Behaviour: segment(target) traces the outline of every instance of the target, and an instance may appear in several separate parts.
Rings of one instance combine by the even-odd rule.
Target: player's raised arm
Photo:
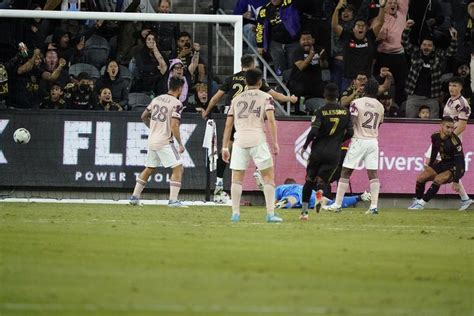
[[[213,109],[225,94],[226,93],[222,90],[218,90],[214,96],[211,99],[206,109],[202,114],[203,119],[206,119]]]

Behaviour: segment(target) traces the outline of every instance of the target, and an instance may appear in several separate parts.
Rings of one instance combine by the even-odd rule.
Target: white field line
[[[49,203],[72,204],[110,204],[114,205],[121,204],[129,204],[129,200],[120,200],[98,199],[64,199],[42,198],[7,198],[3,199],[0,199],[0,203]],[[231,206],[231,199],[225,204],[219,204],[214,202],[196,201],[183,201],[183,204],[190,206]],[[169,200],[141,200],[139,201],[145,205],[167,205]]]
[[[27,303],[0,303],[0,311],[32,312],[91,312],[95,311],[114,312],[155,312],[178,313],[187,312],[209,314],[223,313],[256,314],[309,315],[333,315],[337,314],[352,315],[439,315],[439,309],[399,308],[384,308],[378,309],[367,307],[336,307],[314,306],[299,307],[285,306],[251,306],[211,305],[191,305],[169,304],[71,304]]]

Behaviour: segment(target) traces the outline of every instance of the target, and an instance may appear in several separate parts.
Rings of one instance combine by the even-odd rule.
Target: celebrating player
[[[144,111],[141,117],[143,121],[150,129],[148,140],[148,151],[145,168],[139,176],[138,176],[134,190],[130,200],[130,205],[141,205],[140,200],[141,193],[146,185],[149,178],[160,164],[167,168],[172,168],[172,174],[170,180],[170,194],[168,206],[173,207],[187,207],[178,200],[178,196],[181,186],[181,182],[183,171],[182,160],[180,156],[185,150],[181,139],[179,127],[180,123],[181,113],[183,106],[181,102],[178,98],[181,94],[184,83],[183,79],[176,77],[171,77],[169,83],[169,89],[168,93],[155,97]],[[173,137],[178,141],[178,149],[174,147]]]
[[[245,55],[241,57],[241,66],[242,70],[227,78],[216,94],[212,97],[206,110],[202,114],[202,118],[207,118],[209,114],[225,94],[228,94],[228,100],[225,104],[230,104],[231,100],[246,90],[245,77],[246,70],[255,69],[255,58],[251,55]],[[223,178],[226,165],[220,154],[217,162],[216,179],[216,185],[214,193],[214,200],[217,201],[221,200],[221,195],[226,194],[223,190]],[[269,94],[276,100],[282,102],[288,102],[297,103],[297,97],[293,95],[291,96],[287,96],[271,89],[266,83],[264,79],[262,79],[262,84],[260,90]],[[235,131],[234,129],[231,136],[231,141],[233,141],[233,135]],[[232,147],[232,143],[228,146]]]
[[[262,72],[257,69],[246,70],[245,76],[246,90],[232,100],[226,122],[223,141],[222,158],[227,164],[231,157],[229,146],[232,130],[235,125],[235,140],[233,144],[230,166],[232,170],[232,183],[231,187],[232,205],[232,221],[237,223],[240,219],[240,203],[242,192],[242,182],[250,159],[252,159],[262,174],[264,181],[263,189],[265,197],[267,213],[266,222],[282,222],[281,218],[274,214],[274,181],[273,160],[266,139],[264,128],[264,119],[268,118],[268,124],[272,140],[272,148],[275,155],[279,153],[276,124],[274,112],[273,98],[268,94],[260,90],[262,83]]]
[[[436,194],[442,184],[451,183],[454,191],[459,192],[460,188],[459,181],[464,174],[465,168],[465,160],[461,140],[454,132],[454,120],[448,116],[442,118],[440,131],[431,135],[432,146],[431,155],[428,167],[419,174],[416,180],[416,199],[408,209],[416,210],[417,209],[423,209],[426,203],[430,201]],[[431,187],[425,192],[425,184],[429,181],[433,181]],[[440,152],[441,161],[437,162],[437,156]]]
[[[354,133],[350,116],[348,109],[339,105],[337,99],[339,95],[337,85],[333,83],[330,83],[325,86],[324,95],[327,103],[322,107],[316,111],[312,121],[312,127],[302,148],[300,153],[302,157],[309,144],[312,143],[311,152],[307,166],[306,179],[303,189],[302,209],[300,219],[305,220],[309,219],[308,210],[308,205],[311,195],[312,190],[317,191],[316,211],[319,212],[321,205],[323,195],[329,193],[324,191],[332,181],[332,177],[338,167],[341,154],[341,146],[344,141],[352,137]]]
[[[353,171],[360,161],[364,161],[370,182],[371,204],[367,214],[378,214],[377,206],[380,184],[377,173],[379,157],[378,136],[379,126],[383,122],[384,114],[384,107],[376,98],[379,85],[377,81],[373,79],[369,79],[366,84],[365,91],[366,96],[353,101],[350,106],[350,110],[354,126],[354,134],[348,151],[344,161],[340,179],[338,183],[336,198],[334,204],[329,208],[337,212],[341,210],[341,204],[345,193],[349,185],[349,179]]]

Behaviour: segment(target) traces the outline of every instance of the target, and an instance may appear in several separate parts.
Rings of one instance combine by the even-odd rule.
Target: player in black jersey
[[[241,93],[246,89],[245,78],[245,71],[256,68],[254,55],[245,55],[241,57],[241,71],[227,78],[216,93],[210,100],[206,110],[201,114],[204,119],[208,117],[212,110],[222,98],[226,93],[228,97],[225,104],[230,105],[232,99]],[[222,159],[221,153],[219,156],[217,163],[216,177],[216,185],[214,193],[214,201],[219,202],[223,202],[223,198],[226,194],[223,190],[223,178],[225,169],[227,165]],[[287,96],[275,91],[269,87],[267,83],[262,78],[262,85],[260,89],[264,92],[268,93],[276,100],[283,103],[289,102],[296,103],[298,99],[295,95]],[[235,132],[235,129],[232,130],[230,149],[232,146],[233,136]]]
[[[454,191],[459,192],[460,188],[459,181],[463,176],[465,171],[465,160],[461,141],[457,135],[453,132],[454,128],[454,120],[448,116],[442,118],[440,131],[431,135],[432,144],[432,148],[430,160],[427,168],[418,175],[416,181],[416,198],[412,204],[408,209],[423,209],[426,203],[430,201],[437,193],[441,185],[453,182],[452,187]],[[425,192],[425,183],[433,180],[431,187]],[[440,153],[441,161],[437,162],[436,156]]]
[[[312,121],[312,127],[300,153],[302,156],[311,142],[311,153],[308,161],[306,177],[306,181],[303,188],[301,220],[308,220],[308,204],[313,190],[317,191],[316,198],[316,210],[318,213],[321,206],[322,197],[329,192],[324,192],[330,183],[339,164],[341,153],[341,146],[344,141],[352,137],[354,132],[349,111],[346,107],[343,107],[336,102],[339,94],[337,84],[330,83],[325,86],[324,95],[327,103],[322,107],[315,111]]]

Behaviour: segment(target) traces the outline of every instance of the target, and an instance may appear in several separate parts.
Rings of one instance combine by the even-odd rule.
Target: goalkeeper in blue
[[[302,208],[302,197],[303,185],[297,184],[294,179],[289,178],[285,180],[284,185],[280,185],[275,188],[275,208],[283,209],[296,208]],[[360,195],[354,196],[345,196],[342,202],[342,208],[346,208],[355,205],[361,201],[367,202],[371,200],[371,196],[369,192],[365,192]],[[327,210],[328,206],[335,202],[327,197],[323,197],[321,202],[323,210]],[[316,200],[316,193],[313,189],[308,206],[310,208],[315,208]],[[262,183],[261,176],[257,170],[254,175],[258,187],[260,188]]]

